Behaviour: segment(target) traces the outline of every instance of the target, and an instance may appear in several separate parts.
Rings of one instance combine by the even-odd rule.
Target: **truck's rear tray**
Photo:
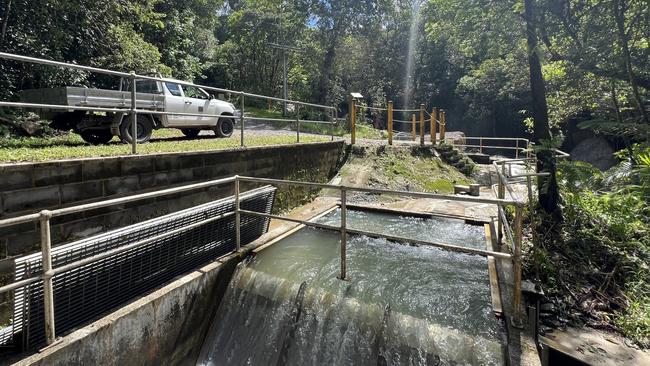
[[[29,103],[77,106],[82,106],[112,108],[123,108],[127,109],[131,107],[131,93],[128,91],[123,91],[66,86],[68,87],[33,89],[25,90],[21,92],[21,101]],[[164,110],[164,96],[160,94],[142,93],[136,93],[136,108],[142,109]]]

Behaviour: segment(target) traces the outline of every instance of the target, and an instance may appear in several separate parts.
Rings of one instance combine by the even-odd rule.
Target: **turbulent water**
[[[350,236],[348,246],[348,281],[338,280],[339,260],[339,242],[337,233],[313,229],[304,229],[262,251],[250,262],[237,270],[204,344],[199,365],[370,365],[502,364],[502,349],[497,324],[492,314],[486,261],[483,257],[445,251],[427,247],[413,247],[360,236]],[[348,225],[354,228],[481,248],[485,248],[485,237],[482,226],[467,225],[458,220],[401,218],[396,216],[349,211]],[[333,225],[339,222],[338,212],[320,220]]]

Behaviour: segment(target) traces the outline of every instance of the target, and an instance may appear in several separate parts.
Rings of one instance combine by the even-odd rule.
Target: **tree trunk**
[[[537,157],[537,171],[550,173],[549,177],[538,177],[538,196],[539,204],[545,211],[555,217],[559,217],[559,195],[556,177],[556,162],[551,143],[552,134],[550,130],[545,89],[538,49],[534,11],[534,0],[524,0],[527,40],[528,59],[530,72],[530,83],[531,91],[534,138],[538,148]]]
[[[612,102],[615,112],[616,118],[618,123],[622,125],[623,121],[620,111],[620,107],[618,102],[614,79],[610,81],[611,89],[611,96]],[[623,135],[624,140],[628,154],[630,160],[633,165],[637,165],[637,162],[635,160],[634,154],[629,136]]]
[[[5,38],[11,9],[12,0],[6,0],[5,9],[5,13],[3,17],[2,24],[0,31],[0,45],[1,47],[4,43]]]
[[[629,81],[637,107],[642,117],[644,123],[650,123],[650,120],[646,111],[642,100],[639,93],[638,86],[633,68],[629,47],[627,35],[625,31],[625,0],[615,0],[613,3],[613,9],[615,21],[616,21],[618,38],[622,49],[627,73]]]

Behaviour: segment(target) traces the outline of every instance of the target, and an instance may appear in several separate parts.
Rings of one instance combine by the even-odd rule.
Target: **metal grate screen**
[[[231,215],[95,262],[58,275],[53,278],[55,321],[56,333],[62,334],[178,276],[235,250],[235,216]],[[159,234],[223,214],[234,211],[234,197],[229,197],[64,245],[52,249],[52,260],[54,268]],[[24,350],[40,346],[45,343],[42,283],[38,282],[16,290],[15,297],[12,336],[14,344]],[[240,194],[240,207],[245,210],[271,213],[275,192],[274,187],[263,187]],[[247,215],[241,215],[241,244],[245,245],[256,239],[268,230],[269,219]],[[41,254],[37,253],[16,259],[16,281],[41,272]],[[10,339],[0,340],[0,344],[5,343]]]

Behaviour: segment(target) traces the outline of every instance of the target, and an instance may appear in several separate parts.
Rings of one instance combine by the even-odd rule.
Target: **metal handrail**
[[[530,158],[531,147],[532,145],[529,139],[518,137],[494,137],[472,136],[464,136],[463,139],[472,141],[477,139],[480,143],[476,144],[457,144],[454,140],[449,138],[444,140],[446,142],[450,141],[452,145],[464,148],[475,148],[479,149],[479,153],[483,153],[483,149],[510,150],[515,150],[515,159],[518,159],[520,152],[526,153],[527,157]],[[515,146],[484,145],[482,141],[505,141],[514,142]],[[523,146],[520,146],[520,142],[523,142]]]
[[[518,260],[518,247],[521,242],[521,220],[515,221],[516,229],[513,241],[514,254],[462,247],[451,244],[418,240],[348,228],[346,223],[347,207],[347,192],[351,191],[380,194],[386,194],[420,198],[442,199],[446,200],[494,204],[501,210],[507,205],[514,206],[517,213],[522,210],[521,204],[515,200],[468,197],[422,192],[398,191],[299,181],[236,176],[119,198],[52,210],[47,210],[10,219],[0,220],[0,227],[40,220],[41,240],[42,274],[10,283],[0,288],[0,293],[10,291],[43,280],[43,293],[46,342],[50,344],[55,341],[56,333],[54,327],[54,305],[52,281],[53,276],[160,239],[165,238],[225,217],[235,216],[236,240],[235,252],[241,250],[241,215],[252,215],[293,222],[308,226],[331,230],[339,231],[341,236],[341,260],[340,279],[346,279],[347,265],[347,233],[377,237],[419,245],[427,245],[449,250],[504,259],[512,259],[516,264]],[[234,184],[235,211],[227,213],[179,228],[86,258],[53,268],[52,263],[50,223],[53,217],[156,197],[230,183]],[[322,189],[333,189],[341,191],[341,226],[334,226],[270,214],[262,213],[241,209],[240,202],[242,195],[240,191],[240,182],[259,183],[278,185],[301,186]],[[515,289],[521,288],[515,284]]]
[[[143,75],[87,66],[64,62],[50,60],[8,53],[0,52],[0,58],[24,62],[76,69],[91,72],[99,73],[116,76],[130,78],[134,76],[136,79],[151,80],[165,82],[169,82],[170,78],[163,78],[147,75]],[[173,82],[180,85],[193,86],[208,90],[234,94],[263,99],[315,107],[324,109],[337,110],[332,106],[323,105],[293,100],[274,97],[240,91],[236,91],[232,90],[204,85],[178,80],[174,80]]]
[[[136,80],[150,80],[164,82],[169,82],[169,79],[146,75],[140,75],[133,72],[129,73],[106,69],[87,66],[8,53],[0,52],[0,59],[6,59],[16,61],[53,66],[128,78],[131,83],[131,108],[111,108],[56,105],[0,101],[0,106],[20,108],[76,110],[122,113],[129,114],[132,122],[132,153],[137,154],[137,123],[135,123],[137,114],[149,114],[179,116],[214,117],[223,117],[222,115],[159,111],[153,110],[142,110],[136,108]],[[337,122],[337,111],[336,107],[268,96],[241,91],[237,91],[178,80],[172,80],[175,84],[198,87],[207,90],[234,95],[239,95],[241,99],[240,104],[240,145],[244,147],[244,121],[252,118],[244,116],[245,108],[244,98],[249,97],[281,102],[302,106],[311,107],[322,109],[331,113],[330,121],[324,121],[287,119],[282,121],[288,122],[293,121],[298,122],[297,142],[299,142],[299,135],[300,123],[313,123],[330,124],[331,141],[334,141],[334,126]]]

